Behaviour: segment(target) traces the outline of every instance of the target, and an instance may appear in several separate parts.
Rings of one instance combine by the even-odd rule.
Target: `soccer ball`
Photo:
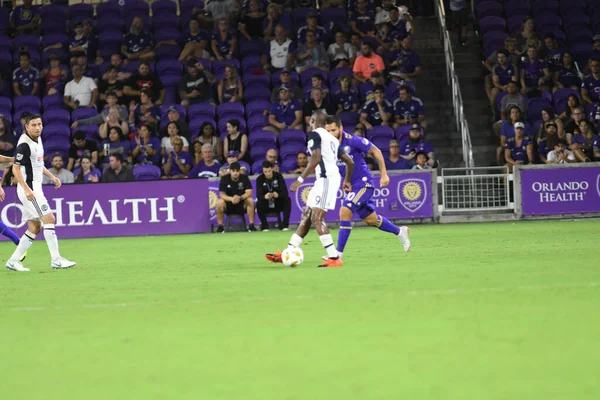
[[[282,251],[282,260],[284,265],[291,267],[295,267],[299,265],[303,262],[303,256],[304,258],[303,252],[300,248],[296,247],[289,247]]]

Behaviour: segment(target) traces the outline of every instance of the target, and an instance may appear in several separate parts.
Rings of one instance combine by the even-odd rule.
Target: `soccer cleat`
[[[329,257],[328,255],[324,255],[323,257],[322,255],[322,260],[326,261],[330,258]],[[343,258],[343,253],[340,253],[338,250],[338,258],[341,259]]]
[[[255,224],[249,224],[248,229],[249,232],[256,232],[257,230],[255,226],[253,225]]]
[[[216,233],[224,233],[225,231],[224,232],[224,227],[221,225],[219,225],[217,229]]]
[[[407,226],[402,226],[398,235],[399,239],[401,242],[403,246],[405,252],[407,252],[410,250],[411,244],[410,240],[408,236],[410,230]]]
[[[20,261],[14,261],[8,260],[6,264],[6,269],[19,272],[27,272],[31,270],[27,268],[26,268],[22,265]]]
[[[277,252],[273,254],[266,254],[265,256],[268,261],[275,263],[282,263],[282,252],[279,250],[277,250]]]
[[[76,265],[76,262],[70,261],[63,257],[60,257],[60,258],[51,262],[51,267],[54,269],[67,269],[72,267]]]
[[[27,256],[27,252],[25,252],[22,256],[19,261],[22,262],[24,261]]]
[[[339,257],[334,259],[333,258],[329,258],[321,264],[317,266],[320,268],[328,268],[339,267],[343,266],[343,262],[342,261]]]

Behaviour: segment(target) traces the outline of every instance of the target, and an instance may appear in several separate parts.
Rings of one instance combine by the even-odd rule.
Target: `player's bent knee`
[[[347,221],[351,220],[352,216],[352,211],[348,208],[344,206],[340,208],[340,219],[346,221]]]
[[[44,215],[41,219],[44,224],[54,224],[56,220],[52,212],[48,214]]]
[[[378,219],[376,214],[374,213],[371,214],[362,220],[370,226],[376,226],[378,223]]]
[[[34,234],[39,234],[41,230],[41,223],[38,221],[28,221],[28,231],[29,231]]]

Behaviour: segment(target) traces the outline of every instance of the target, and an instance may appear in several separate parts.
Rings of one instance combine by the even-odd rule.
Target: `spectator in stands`
[[[126,121],[128,117],[128,111],[126,107],[117,104],[117,95],[113,92],[109,92],[106,97],[107,103],[105,108],[98,114],[96,116],[79,120],[72,123],[71,128],[77,128],[78,126],[91,125],[100,125],[106,122],[109,117],[109,112],[113,109],[116,113],[116,118],[119,122],[119,125],[126,135],[129,131],[129,127],[126,123],[122,126],[121,121]],[[115,125],[115,121],[113,118],[112,125]],[[106,136],[104,134],[103,140]]]
[[[138,131],[138,133],[132,141],[130,145],[132,160],[135,165],[144,164],[159,164],[160,160],[161,143],[157,137],[152,135],[151,132],[147,126],[142,126]]]
[[[224,77],[219,83],[218,87],[218,91],[219,103],[222,104],[228,102],[243,102],[243,87],[241,79],[239,77],[237,69],[232,65],[227,65],[225,68]]]
[[[365,129],[369,130],[376,126],[388,126],[392,125],[393,107],[391,103],[384,98],[384,88],[381,86],[376,86],[374,92],[374,99],[367,102],[361,111],[360,118],[360,122]]]
[[[98,35],[94,32],[94,28],[92,25],[92,21],[86,19],[83,22],[83,28],[84,34],[87,38],[88,42],[87,52],[87,57],[91,60],[95,60],[95,65],[100,65],[104,63],[104,61],[100,53],[98,46]]]
[[[193,163],[192,155],[188,152],[182,150],[184,143],[182,137],[176,137],[173,141],[173,150],[168,152],[167,153],[166,160],[162,166],[164,174],[161,179],[184,179],[191,170]]]
[[[102,109],[108,100],[107,101],[108,94],[114,94],[116,102],[120,104],[125,104],[125,97],[123,93],[123,82],[118,80],[118,72],[116,67],[112,65],[108,65],[106,72],[106,79],[102,79],[99,83],[98,87],[99,93],[99,97],[98,108]]]
[[[525,135],[525,125],[521,122],[517,122],[514,127],[515,135],[511,140],[507,141],[505,148],[505,158],[511,172],[515,165],[532,164],[534,159],[533,152],[533,145],[529,137]]]
[[[521,81],[521,92],[529,97],[539,97],[539,91],[549,91],[548,85],[551,78],[550,72],[548,68],[538,57],[538,53],[535,46],[529,46],[527,50],[527,56],[520,71]]]
[[[307,133],[311,131],[310,124],[310,116],[317,110],[325,110],[328,115],[332,115],[336,113],[336,107],[330,101],[325,98],[323,89],[319,87],[316,87],[311,90],[312,96],[311,100],[305,103],[303,110]]]
[[[432,169],[431,165],[428,164],[428,159],[427,155],[423,152],[420,152],[416,154],[415,161],[415,165],[411,168],[414,170],[425,170]]]
[[[371,74],[370,78],[367,82],[360,84],[359,89],[360,94],[361,92],[361,97],[363,98],[365,103],[369,101],[374,99],[374,90],[375,86],[380,85],[386,88],[385,80],[382,72],[376,71]]]
[[[155,59],[156,55],[153,49],[154,43],[151,34],[144,31],[144,19],[138,16],[133,19],[130,28],[129,33],[124,36],[123,40],[123,44],[121,47],[121,52],[123,55],[126,63],[136,60],[150,61]]]
[[[518,107],[520,118],[526,119],[527,109],[527,98],[519,92],[519,86],[518,82],[510,81],[507,86],[507,94],[502,98],[500,106],[500,119],[493,126],[494,133],[499,136],[502,128],[503,123],[508,121],[510,117],[510,109],[513,107]],[[513,121],[509,126],[513,126],[515,121]]]
[[[600,34],[595,34],[593,37],[593,46],[591,55],[591,59],[600,59]],[[586,71],[590,69],[588,64],[585,68]]]
[[[551,72],[555,72],[557,68],[562,62],[561,58],[566,49],[561,48],[558,42],[554,33],[550,32],[544,35],[544,61]]]
[[[554,144],[554,149],[548,152],[546,162],[548,164],[557,164],[572,163],[576,163],[577,161],[574,154],[566,148],[567,142],[563,139],[558,139],[555,145]]]
[[[338,78],[338,82],[339,88],[333,95],[333,100],[334,104],[337,108],[336,114],[339,114],[341,112],[357,112],[359,103],[358,94],[356,90],[352,86],[352,81],[350,77],[343,75]]]
[[[321,4],[321,8],[340,7],[344,7],[345,1],[343,0],[323,0],[323,1]]]
[[[281,86],[279,90],[280,101],[271,105],[269,116],[269,125],[263,129],[272,131],[277,134],[283,130],[288,129],[298,129],[302,130],[302,106],[298,100],[294,98],[291,98],[290,90],[285,86]]]
[[[76,175],[74,181],[76,183],[96,183],[100,182],[102,175],[101,171],[97,168],[95,168],[89,156],[85,155],[81,158],[81,162],[79,170]]]
[[[88,66],[88,61],[86,53],[83,52],[76,56],[76,62],[72,65],[78,65],[81,67],[82,75],[89,78],[93,79],[97,86],[98,83],[98,77],[97,70]]]
[[[121,153],[115,153],[110,155],[109,168],[105,169],[102,176],[102,182],[106,183],[123,182],[127,182],[134,181],[133,171],[127,166],[123,165],[123,159]]]
[[[276,38],[275,28],[281,24],[284,29],[288,32],[292,27],[292,22],[288,15],[282,15],[277,4],[271,3],[267,8],[267,18],[263,22],[263,41],[267,43]]]
[[[98,152],[95,140],[86,140],[86,133],[83,131],[76,131],[73,137],[73,143],[69,150],[69,157],[67,169],[71,171],[79,166],[81,162],[81,158],[85,156],[89,157],[93,165],[97,165],[98,161]]]
[[[189,150],[189,143],[187,139],[181,135],[180,127],[178,122],[170,122],[167,126],[167,136],[163,137],[161,141],[162,153],[164,157],[168,153],[173,151],[174,147],[173,142],[178,138],[182,138],[183,145],[182,150],[188,152]]]
[[[515,65],[509,63],[509,56],[506,50],[502,49],[497,52],[497,56],[498,64],[492,68],[492,77],[493,87],[490,93],[490,101],[493,109],[495,107],[496,99],[499,93],[508,90],[508,83],[512,81],[514,82],[518,81],[519,77],[518,71]]]
[[[38,70],[31,66],[30,54],[26,52],[20,54],[19,62],[21,66],[13,71],[13,86],[14,96],[17,97],[25,95],[39,95],[39,83],[40,75]]]
[[[14,149],[18,138],[14,136],[10,129],[10,124],[8,120],[2,115],[0,115],[0,155],[7,157],[14,157]]]
[[[221,62],[225,60],[231,60],[237,52],[237,38],[234,32],[229,30],[229,23],[227,19],[221,19],[218,23],[218,27],[212,34],[211,46],[212,52],[218,61]]]
[[[424,140],[422,131],[419,125],[413,124],[409,132],[409,138],[400,143],[399,156],[404,159],[403,169],[410,169],[416,164],[416,155],[421,152],[426,154],[428,158],[427,163],[432,167],[437,167],[432,145]]]
[[[123,118],[123,115],[120,114],[119,108],[115,107],[110,109],[109,108],[105,121],[99,127],[99,135],[100,139],[106,139],[108,136],[108,134],[112,128],[119,128],[125,138],[129,135],[129,126],[127,118]]]
[[[488,59],[482,62],[483,66],[489,71],[489,75],[486,75],[485,80],[485,84],[486,92],[489,98],[491,98],[491,91],[493,86],[492,77],[493,68],[498,64],[498,60],[497,56],[500,51],[504,50],[508,55],[508,63],[518,68],[521,62],[521,57],[520,52],[517,51],[516,46],[516,39],[508,37],[504,42],[504,48],[497,51],[491,54]]]
[[[576,158],[579,162],[590,162],[593,158],[593,147],[594,137],[596,133],[593,126],[586,120],[579,121],[579,133],[571,135],[567,135],[567,140],[570,145],[570,149],[574,154]]]
[[[408,88],[406,87],[401,87],[399,91],[399,99],[395,101],[393,106],[395,118],[394,128],[409,124],[419,124],[422,128],[426,128],[426,124],[423,105],[421,100],[413,98]]]
[[[282,86],[288,88],[292,97],[292,98],[296,99],[302,103],[304,100],[304,95],[302,90],[298,85],[293,84],[291,75],[289,69],[282,69],[281,73],[279,78],[282,83],[278,85],[274,85],[271,95],[271,103],[275,103],[280,99],[279,90]],[[265,115],[268,115],[268,110],[265,110]]]
[[[560,137],[564,137],[564,126],[562,121],[559,117],[555,115],[554,110],[550,107],[542,109],[541,114],[542,125],[540,127],[539,131],[543,130],[543,126],[549,122],[554,122],[557,128],[557,133]]]
[[[262,7],[262,3],[257,0],[249,0],[249,8],[242,18],[239,28],[241,34],[249,41],[257,39],[262,39],[263,35],[263,20],[265,19],[266,13]]]
[[[193,141],[192,146],[192,153],[194,164],[195,165],[201,161],[202,161],[202,144],[197,138]]]
[[[469,13],[466,0],[454,0],[449,3],[450,15],[452,22],[453,27],[457,35],[462,46],[466,46],[468,43],[468,23]]]
[[[343,31],[339,31],[335,33],[335,42],[329,45],[328,52],[330,64],[330,69],[341,68],[348,68],[354,65],[356,57],[353,46],[347,42]]]
[[[518,106],[513,105],[509,109],[509,118],[502,123],[500,130],[500,145],[501,147],[497,149],[497,160],[500,166],[502,164],[501,159],[503,154],[506,147],[506,143],[514,140],[515,134],[515,126],[519,123],[523,124],[525,131],[529,134],[531,128],[528,123],[523,123],[524,119],[520,110]]]
[[[117,72],[117,77],[116,79],[120,82],[124,82],[130,79],[133,73],[126,72],[123,65],[123,61],[121,55],[116,53],[112,55],[111,54],[110,65],[116,68]],[[103,73],[102,79],[107,81],[108,77],[108,68],[104,74]]]
[[[593,146],[592,144],[593,150],[593,158],[596,162],[600,161],[600,134],[599,134],[594,137]]]
[[[86,54],[89,43],[87,37],[84,33],[83,26],[83,22],[76,22],[74,26],[74,33],[71,38],[69,44],[69,50],[70,64],[71,66],[77,63],[77,58],[82,54]],[[58,42],[60,48],[62,44]]]
[[[542,163],[548,163],[547,156],[550,151],[554,148],[560,138],[557,132],[557,126],[555,122],[549,121],[544,124],[544,130],[542,133],[542,135],[536,138],[537,144],[537,153],[539,158]]]
[[[527,46],[527,42],[531,37],[535,35],[535,28],[534,21],[532,17],[526,17],[523,23],[521,28],[521,32],[517,35],[516,40],[516,47],[519,52],[523,55],[528,50]]]
[[[190,134],[190,130],[188,125],[184,118],[182,119],[178,109],[171,105],[167,111],[167,118],[169,122],[176,122],[178,126],[179,130],[179,135],[189,139],[191,138]],[[164,126],[160,132],[160,136],[163,137],[168,135],[167,126]]]
[[[318,13],[315,9],[308,12],[306,19],[306,24],[298,29],[297,34],[297,43],[306,43],[306,35],[308,31],[315,33],[317,42],[321,42],[323,43],[328,41],[328,35],[327,30],[323,27],[318,25]]]
[[[73,79],[66,84],[64,95],[64,103],[70,108],[74,110],[80,107],[94,108],[98,97],[98,90],[96,84],[93,79],[85,76],[83,76],[81,67],[77,64],[72,67]]]
[[[297,154],[295,168],[286,172],[289,174],[302,174],[306,168],[308,164],[308,157],[306,153],[302,151]]]
[[[60,58],[56,54],[52,54],[49,59],[49,67],[42,70],[39,77],[43,80],[45,89],[44,91],[44,95],[52,95],[63,92],[65,83],[66,83],[68,75],[68,71],[60,66]]]
[[[572,121],[573,110],[577,107],[581,106],[579,99],[579,97],[573,94],[572,94],[567,97],[567,98],[565,110],[559,117],[563,120],[565,127]]]
[[[233,151],[238,152],[238,159],[250,163],[251,161],[250,156],[248,152],[248,139],[246,135],[241,131],[241,125],[238,119],[232,119],[227,122],[226,127],[228,134],[225,138],[224,143],[224,149],[222,154],[227,154]]]
[[[23,4],[15,6],[12,12],[10,19],[11,27],[15,30],[17,34],[31,34],[38,30],[40,26],[40,19],[39,8],[32,5],[33,0],[23,0]]]
[[[568,88],[579,91],[581,87],[581,79],[576,67],[575,67],[572,55],[568,52],[563,52],[560,58],[560,62],[555,68],[553,75],[553,93],[560,89]]]
[[[274,171],[279,172],[280,172],[280,168],[278,160],[278,150],[275,148],[274,148],[267,150],[267,151],[265,155],[265,159],[270,162],[273,166]]]
[[[374,26],[375,15],[374,15],[373,11],[367,9],[367,0],[358,0],[356,4],[357,8],[351,15],[349,19],[352,32],[358,34],[361,38],[369,36],[370,37],[375,37]]]
[[[389,148],[389,156],[385,160],[386,169],[389,171],[392,170],[399,170],[404,169],[404,158],[400,157],[400,146],[399,142],[395,139],[390,141]]]
[[[571,145],[571,139],[573,135],[580,133],[580,122],[585,120],[586,117],[584,108],[580,106],[574,108],[571,116],[571,120],[565,127],[566,139]]]
[[[150,67],[147,61],[140,62],[138,69],[138,73],[132,75],[128,81],[124,85],[123,91],[124,95],[128,97],[129,102],[138,100],[142,89],[147,89],[152,90],[153,96],[152,101],[158,106],[163,105],[166,95],[166,90],[158,77],[150,73]]]
[[[199,132],[199,135],[197,139],[201,145],[208,144],[212,145],[213,149],[213,152],[216,156],[218,160],[221,160],[223,156],[223,150],[224,146],[222,144],[219,136],[215,130],[214,126],[210,122],[206,122],[201,125]]]
[[[220,196],[216,204],[216,213],[218,226],[217,233],[224,233],[223,221],[225,214],[229,215],[232,214],[243,215],[247,213],[249,222],[248,231],[257,231],[254,225],[255,213],[255,207],[252,190],[252,186],[248,177],[240,173],[240,167],[239,163],[233,163],[230,167],[230,173],[221,178],[219,186]]]
[[[323,77],[321,73],[317,73],[312,75],[311,80],[311,85],[304,92],[304,97],[305,101],[310,101],[311,99],[313,89],[318,88],[322,89],[324,98],[328,99],[329,95],[329,91]]]
[[[182,62],[186,61],[191,58],[209,58],[209,54],[207,50],[209,46],[209,42],[211,39],[210,34],[201,28],[197,19],[193,18],[188,23],[189,29],[184,32],[180,40],[179,44],[182,49],[178,60]]]
[[[221,165],[215,158],[213,148],[211,144],[205,143],[207,144],[202,145],[202,154],[203,160],[195,165],[189,173],[187,178],[201,178],[206,179],[216,177],[218,176],[219,170]]]
[[[52,156],[51,164],[52,166],[49,170],[54,176],[58,177],[62,184],[70,184],[74,183],[74,176],[72,172],[68,170],[63,168],[64,164],[63,156],[59,153],[57,153]],[[43,177],[43,185],[51,184],[55,184],[45,174]]]
[[[25,132],[25,130],[26,118],[32,113],[27,112],[23,112],[21,115],[18,125],[16,123],[13,129],[13,134],[16,140]]]
[[[128,120],[130,125],[133,125],[138,128],[147,124],[152,131],[155,132],[160,122],[161,116],[160,108],[152,102],[152,92],[148,89],[141,89],[139,98],[140,102],[139,104],[133,101],[130,103]]]
[[[595,103],[600,102],[600,59],[592,59],[589,65],[591,70],[591,74],[585,78],[582,83],[581,91],[582,99],[584,104],[591,104]]]
[[[289,196],[286,182],[284,178],[280,173],[273,170],[273,165],[268,161],[264,161],[262,165],[262,173],[258,176],[256,181],[257,211],[261,224],[261,231],[268,231],[268,225],[267,214],[276,213],[278,214],[283,213],[283,217],[281,225],[279,229],[283,230],[288,228],[291,211],[291,200]]]
[[[181,79],[178,86],[179,95],[181,99],[181,105],[187,108],[191,104],[208,103],[216,106],[213,96],[211,84],[214,83],[215,79],[211,72],[205,69],[203,64],[194,59],[187,60],[187,72]]]
[[[212,23],[216,25],[223,19],[228,20],[235,20],[241,9],[240,3],[236,0],[213,0],[205,6],[204,10],[206,14],[199,17],[199,18],[206,23]]]
[[[296,72],[301,73],[312,68],[317,68],[325,71],[329,71],[329,62],[326,49],[322,44],[316,41],[316,34],[311,31],[307,31],[305,36],[306,38],[306,42],[299,45],[295,53],[296,67]]]
[[[223,164],[219,170],[219,176],[221,177],[230,173],[230,166],[234,163],[239,163],[241,173],[245,175],[249,175],[251,173],[251,169],[249,164],[245,162],[238,159],[238,151],[231,151],[227,153],[226,162],[227,163]]]
[[[109,162],[109,156],[116,153],[121,154],[123,160],[130,164],[132,160],[130,154],[130,142],[125,137],[119,127],[113,127],[109,130],[108,138],[104,139],[101,144],[102,146],[99,154],[101,166],[104,168]]]
[[[390,53],[389,57],[390,63],[389,73],[392,77],[392,79],[413,81],[421,74],[422,70],[420,58],[418,54],[412,50],[412,40],[409,35],[401,40],[400,45],[400,49]]]
[[[287,37],[285,28],[280,24],[275,27],[275,37],[266,44],[264,53],[261,58],[263,68],[268,74],[291,66],[293,62],[294,52],[296,51],[296,47],[293,41]]]
[[[361,55],[357,57],[353,67],[354,78],[357,85],[367,82],[371,77],[374,72],[383,71],[386,69],[382,58],[373,52],[370,43],[363,43],[361,47],[362,51]]]

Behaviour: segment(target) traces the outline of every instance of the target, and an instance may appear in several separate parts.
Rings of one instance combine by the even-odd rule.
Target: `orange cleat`
[[[333,259],[334,258],[329,258],[326,260],[320,265],[317,267],[324,268],[331,268],[344,266],[341,258],[337,258]]]
[[[282,263],[282,255],[281,257],[282,252],[280,250],[276,250],[278,251],[274,254],[266,254],[265,256],[268,261],[275,263]]]

